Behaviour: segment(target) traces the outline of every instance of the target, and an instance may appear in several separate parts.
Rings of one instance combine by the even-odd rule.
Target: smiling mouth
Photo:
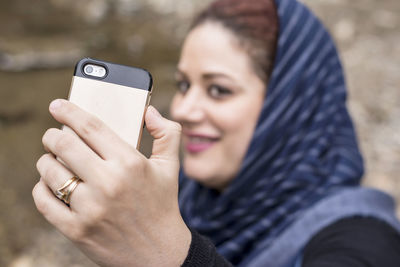
[[[185,137],[185,148],[187,152],[192,153],[199,153],[204,151],[208,149],[214,145],[219,139],[220,138],[214,138],[202,136],[192,135],[190,135]]]

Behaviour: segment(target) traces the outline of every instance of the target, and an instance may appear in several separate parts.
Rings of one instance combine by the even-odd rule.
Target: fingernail
[[[160,113],[159,113],[157,109],[156,110],[153,106],[149,106],[149,108],[150,108],[152,113],[157,116],[160,117],[162,117]]]
[[[62,101],[58,99],[57,99],[53,101],[52,101],[49,108],[50,108],[51,111],[55,111],[57,109],[62,105]]]

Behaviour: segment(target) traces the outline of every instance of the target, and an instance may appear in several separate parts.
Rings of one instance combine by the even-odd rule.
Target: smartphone
[[[76,64],[68,99],[83,109],[99,118],[129,144],[138,150],[141,136],[144,125],[144,118],[145,112],[150,100],[152,91],[152,77],[150,73],[143,69],[127,66],[117,64],[89,58],[83,58]],[[68,131],[75,134],[71,128],[63,125],[63,131]]]

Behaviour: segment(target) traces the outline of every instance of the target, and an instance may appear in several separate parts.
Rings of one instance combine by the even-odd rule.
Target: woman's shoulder
[[[374,267],[376,266],[395,267],[399,266],[400,260],[400,234],[390,225],[383,221],[373,217],[367,217],[355,216],[357,217],[345,218],[340,220],[326,227],[320,231],[309,241],[304,250],[302,267],[307,267],[322,266],[326,267],[335,266],[350,266],[355,267],[360,266],[369,266]]]
[[[393,230],[393,233],[400,233],[400,223],[394,214],[394,203],[392,198],[384,193],[374,189],[357,187],[353,188],[344,188],[340,190],[336,190],[311,206],[297,217],[292,224],[288,227],[269,245],[262,243],[252,255],[252,266],[290,266],[294,262],[298,263],[298,261],[304,254],[306,246],[323,231],[332,227],[337,228],[336,224],[340,222],[345,222],[354,218],[368,218],[381,223]],[[369,229],[361,228],[358,223],[350,223],[355,233],[359,235],[369,235],[365,238],[372,236]],[[335,266],[347,266],[345,265],[317,265],[311,265],[312,266],[322,266],[326,267]],[[369,227],[379,232],[380,227]],[[374,246],[373,238],[369,238],[371,245]],[[343,232],[339,232],[341,236],[346,236]],[[333,232],[329,232],[330,236],[334,237]],[[352,234],[350,239],[357,239]],[[383,236],[378,232],[377,236]],[[330,255],[332,251],[328,250]],[[341,251],[348,251],[344,249]]]

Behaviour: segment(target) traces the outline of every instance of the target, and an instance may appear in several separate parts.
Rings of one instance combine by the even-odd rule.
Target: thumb
[[[149,106],[146,113],[145,118],[146,126],[149,132],[153,137],[155,139],[153,143],[152,154],[150,159],[159,159],[171,161],[178,161],[179,148],[180,142],[181,128],[180,124],[163,118],[157,110],[153,106]]]

